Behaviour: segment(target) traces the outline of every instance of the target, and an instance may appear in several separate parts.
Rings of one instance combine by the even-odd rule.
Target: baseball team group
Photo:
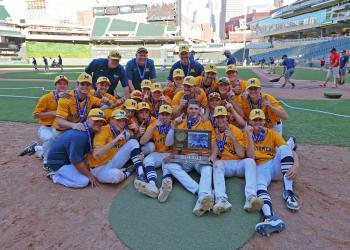
[[[54,89],[40,98],[33,113],[40,123],[38,131],[40,142],[29,145],[20,155],[28,155],[35,154],[41,158],[48,177],[53,183],[72,188],[96,187],[104,183],[121,183],[135,173],[134,186],[137,191],[160,202],[166,202],[171,196],[173,184],[176,180],[189,192],[198,197],[192,213],[200,217],[209,211],[218,215],[231,209],[231,205],[226,191],[225,178],[236,176],[245,179],[245,201],[242,205],[246,212],[261,211],[264,219],[254,227],[259,234],[266,236],[285,229],[285,222],[274,213],[268,188],[272,180],[279,180],[283,182],[284,191],[281,195],[287,207],[292,213],[300,209],[300,202],[293,190],[293,184],[299,173],[299,162],[296,150],[297,146],[295,138],[291,137],[286,140],[282,137],[283,121],[288,119],[288,114],[276,98],[262,90],[261,81],[256,78],[241,80],[234,59],[228,55],[228,63],[225,67],[225,76],[218,76],[217,67],[213,64],[202,65],[194,59],[187,46],[179,46],[179,60],[171,67],[167,84],[157,83],[157,74],[153,60],[148,57],[148,48],[142,47],[137,50],[134,58],[129,61],[124,68],[120,63],[121,55],[117,50],[111,51],[107,58],[94,59],[78,77],[76,84],[63,75],[58,75],[54,80]],[[193,161],[179,163],[172,160],[178,155],[204,155],[200,151],[188,149],[178,150],[173,147],[176,129],[203,131],[210,131],[211,142],[207,165]],[[193,169],[201,176],[198,183],[189,174]],[[161,184],[157,180],[157,169],[161,169],[162,177]],[[122,85],[124,93],[115,92],[118,84]],[[74,84],[73,90],[68,90],[69,84]]]

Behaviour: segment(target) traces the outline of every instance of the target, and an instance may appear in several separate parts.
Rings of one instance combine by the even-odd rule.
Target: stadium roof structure
[[[10,30],[0,29],[0,36],[10,37],[25,38],[25,36],[19,31],[14,30]]]
[[[10,15],[6,9],[3,5],[0,5],[0,20],[5,20],[10,17]]]
[[[103,41],[103,40],[126,41],[132,41],[155,40],[183,40],[183,38],[178,35],[180,29],[176,26],[167,26],[156,24],[141,23],[130,21],[123,20],[111,17],[95,17],[93,27],[91,33],[90,40],[98,40]]]

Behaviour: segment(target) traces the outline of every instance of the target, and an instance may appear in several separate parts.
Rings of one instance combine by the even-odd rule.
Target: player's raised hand
[[[156,124],[154,124],[158,127],[159,127],[164,123],[161,121],[160,120],[158,117]]]
[[[250,139],[252,137],[253,133],[253,127],[249,125],[247,125],[246,128],[246,132]]]
[[[225,99],[224,104],[226,109],[228,110],[234,107],[233,106],[233,105],[227,101]]]
[[[138,130],[138,125],[136,123],[132,123],[128,125],[128,128],[131,130]]]
[[[101,102],[105,104],[109,105],[110,103],[109,99],[106,97],[102,97]]]
[[[264,101],[263,99],[262,105],[267,107],[271,107],[272,106],[270,102],[266,99]]]
[[[180,105],[181,107],[185,107],[188,103],[188,101],[184,99],[181,99],[180,101]]]
[[[226,127],[225,131],[224,132],[226,136],[227,137],[231,137],[229,138],[234,139],[234,137],[231,130],[230,131],[229,127]]]

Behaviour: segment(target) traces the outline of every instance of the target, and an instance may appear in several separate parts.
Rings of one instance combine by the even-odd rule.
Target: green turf
[[[284,135],[287,139],[290,135],[294,135],[297,137],[297,141],[301,143],[331,145],[346,146],[350,146],[350,118],[338,117],[306,111],[297,110],[285,107],[289,116],[289,120],[284,122]],[[334,100],[327,99],[323,100],[287,100],[285,101],[288,105],[298,107],[320,110],[345,115],[350,116],[350,100]]]
[[[324,81],[326,77],[327,73],[326,71],[316,70],[301,68],[296,68],[294,74],[293,74],[291,79],[300,80],[313,80]],[[276,74],[277,74],[281,75],[283,71],[282,69],[284,69],[281,67],[277,67],[276,70]],[[346,82],[349,83],[350,83],[350,74],[347,74],[346,78]],[[330,83],[332,83],[334,79],[330,79]]]
[[[232,210],[219,216],[211,213],[197,218],[192,212],[196,200],[196,196],[188,192],[178,183],[175,184],[167,202],[159,204],[158,200],[152,199],[138,193],[131,183],[119,193],[114,199],[110,208],[110,220],[113,230],[121,241],[131,249],[161,249],[165,250],[176,249],[236,249],[242,246],[254,233],[256,223],[259,222],[260,213],[247,213],[243,210],[244,200],[244,181],[236,178],[230,178],[226,181],[229,200],[233,206]],[[196,180],[199,175],[195,174]]]

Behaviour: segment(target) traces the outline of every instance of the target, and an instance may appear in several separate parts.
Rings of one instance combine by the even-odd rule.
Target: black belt
[[[276,125],[279,125],[283,122],[280,121],[276,123],[278,124]]]
[[[52,127],[52,125],[44,125],[47,127]]]

